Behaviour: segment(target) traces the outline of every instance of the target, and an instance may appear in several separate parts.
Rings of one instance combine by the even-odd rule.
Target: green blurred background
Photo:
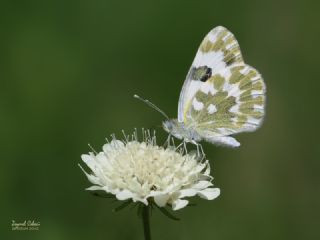
[[[134,211],[126,210],[114,214],[111,209],[117,205],[105,199],[96,198],[83,190],[90,185],[77,165],[81,161],[80,155],[89,151],[88,142],[99,150],[105,142],[104,138],[123,129],[129,132],[134,128],[149,127],[156,128],[160,137],[165,137],[164,132],[158,127],[163,117],[131,97],[136,93],[151,100],[172,116],[176,116],[178,98],[183,81],[202,38],[213,26],[222,25],[230,29],[238,39],[246,62],[256,67],[263,75],[267,85],[267,114],[263,127],[255,133],[241,134],[236,138],[243,144],[239,149],[230,149],[204,144],[205,150],[213,166],[214,184],[221,188],[221,196],[215,201],[194,200],[199,204],[176,213],[183,221],[173,222],[156,211],[152,217],[152,232],[154,239],[267,239],[320,239],[320,200],[319,175],[320,165],[319,126],[319,48],[320,28],[319,5],[314,1],[245,1],[117,1],[113,0],[73,1],[69,0],[33,1],[3,0],[0,4],[1,13],[0,62],[0,122],[1,138],[0,184],[1,196],[0,239],[143,239],[142,226]],[[41,222],[40,231],[11,231],[11,220],[22,221],[29,219]]]

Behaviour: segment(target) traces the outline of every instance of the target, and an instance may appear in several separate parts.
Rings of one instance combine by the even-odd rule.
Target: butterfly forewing
[[[239,45],[236,39],[232,33],[223,27],[219,26],[210,31],[201,43],[193,63],[193,67],[197,67],[205,65],[211,67],[213,73],[216,73],[223,69],[227,66],[238,63],[239,64],[243,63],[243,61]]]
[[[219,26],[211,30],[206,36],[200,45],[195,58],[190,69],[183,86],[180,96],[178,110],[178,120],[183,123],[188,106],[188,105],[196,92],[202,87],[203,89],[206,85],[204,82],[194,78],[195,75],[193,73],[195,69],[204,68],[202,67],[210,68],[210,74],[213,75],[218,73],[222,71],[226,71],[229,66],[238,65],[244,65],[239,45],[233,34],[224,27]],[[231,74],[226,72],[225,74]]]

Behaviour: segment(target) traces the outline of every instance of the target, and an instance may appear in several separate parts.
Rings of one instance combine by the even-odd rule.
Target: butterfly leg
[[[199,146],[200,145],[196,144],[197,150],[197,158],[200,158],[200,155]]]
[[[198,160],[199,158],[201,162],[205,157],[205,154],[203,150],[203,148],[201,144],[195,141],[191,141],[191,144],[192,142],[195,146],[196,144],[197,150],[197,154]]]
[[[199,143],[198,142],[197,147],[199,150],[200,148],[200,152],[198,149],[198,153],[200,161],[204,160],[206,156],[206,154],[204,153],[202,145]]]
[[[199,142],[198,145],[199,145],[201,152],[201,161],[204,160],[206,155],[205,154],[202,146]]]
[[[186,141],[184,140],[183,139],[184,149],[186,155],[188,153],[186,145]]]
[[[177,151],[184,143],[184,141],[182,142],[176,147],[175,148]]]
[[[168,137],[163,146],[166,147],[170,147],[171,134],[169,134]]]
[[[204,152],[201,144],[199,143],[197,143],[197,148],[199,159],[201,159],[201,161],[205,158],[206,154]]]

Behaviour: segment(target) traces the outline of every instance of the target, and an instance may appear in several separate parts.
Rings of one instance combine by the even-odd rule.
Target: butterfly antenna
[[[158,107],[154,104],[149,101],[149,100],[141,98],[141,97],[135,94],[134,97],[134,98],[138,99],[146,104],[160,113],[167,119],[169,120],[169,117]]]

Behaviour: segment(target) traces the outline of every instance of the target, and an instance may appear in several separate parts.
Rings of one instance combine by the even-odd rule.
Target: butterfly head
[[[178,121],[174,119],[171,119],[163,121],[162,126],[163,124],[163,129],[167,132],[173,135],[175,134],[173,134],[178,127]]]
[[[180,122],[176,119],[168,119],[170,120],[165,120],[163,123],[163,127],[165,131],[177,138],[179,139],[183,139],[188,142],[197,142],[201,140],[201,138],[194,129],[186,128],[183,122]]]

